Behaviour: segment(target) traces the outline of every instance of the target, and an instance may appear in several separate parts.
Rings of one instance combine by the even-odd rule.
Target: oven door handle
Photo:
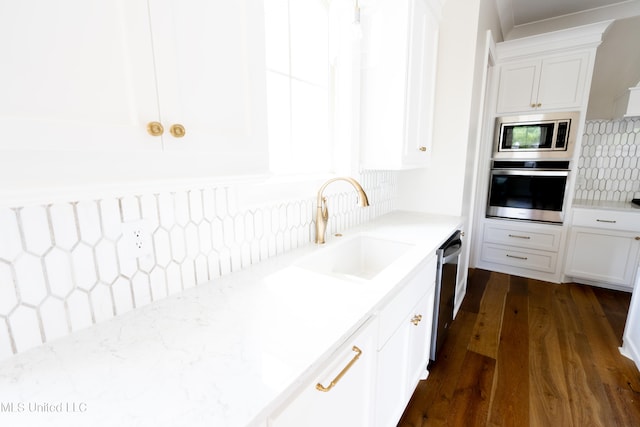
[[[511,169],[492,169],[492,175],[499,175],[522,176],[540,176],[563,177],[568,177],[570,170],[537,170],[517,169],[519,170]]]

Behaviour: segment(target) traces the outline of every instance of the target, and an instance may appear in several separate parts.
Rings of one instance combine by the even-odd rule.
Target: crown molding
[[[608,20],[600,22],[546,33],[497,43],[496,48],[496,54],[498,62],[513,60],[527,57],[538,54],[547,54],[560,53],[567,50],[584,49],[588,49],[595,48],[601,44],[603,39],[604,35],[614,20]]]

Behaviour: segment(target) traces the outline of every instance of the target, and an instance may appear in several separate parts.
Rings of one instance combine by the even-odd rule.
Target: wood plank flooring
[[[633,362],[619,353],[630,297],[628,293],[574,284],[559,285],[482,270],[471,270],[465,299],[428,379],[420,382],[398,426],[403,427],[449,426],[564,427],[601,426],[640,426],[640,373]]]

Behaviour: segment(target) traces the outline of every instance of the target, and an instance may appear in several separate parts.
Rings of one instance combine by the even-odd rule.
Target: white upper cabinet
[[[507,113],[541,111],[565,109],[579,109],[584,105],[589,61],[589,53],[582,52],[577,54],[506,63],[501,65],[498,89],[497,114]]]
[[[566,110],[577,111],[586,111],[597,47],[601,44],[603,34],[613,21],[605,21],[597,23],[496,43],[496,70],[497,74],[495,102],[496,113],[500,115],[516,113],[530,114],[538,112]]]
[[[365,168],[403,169],[427,166],[430,154],[433,118],[439,20],[439,2],[423,0],[379,0],[370,9],[364,8],[362,13],[363,37],[363,63],[361,105],[361,164]]]
[[[220,153],[237,157],[243,162],[264,159],[266,155],[266,89],[264,39],[264,18],[261,0],[236,0],[227,2],[199,0],[182,1],[174,0],[149,0],[160,115],[165,131],[163,143],[165,149]],[[183,137],[173,135],[170,130],[176,123],[186,129]]]
[[[87,169],[101,170],[105,179],[118,175],[101,164],[101,153],[109,152],[142,161],[140,169],[161,175],[179,162],[186,171],[190,163],[211,164],[209,175],[219,174],[216,164],[225,166],[224,174],[267,171],[266,111],[263,6],[261,0],[209,1],[137,0],[104,2],[93,0],[22,0],[0,4],[0,54],[4,60],[0,72],[0,122],[5,131],[0,143],[0,150],[31,150],[53,152],[73,152],[72,160],[58,167],[73,169],[81,161]],[[162,135],[152,136],[147,129],[151,122],[158,122],[163,129]],[[118,161],[118,157],[112,154],[107,158]]]
[[[425,166],[425,155],[430,156],[432,138],[437,60],[439,21],[429,7],[426,2],[417,0],[412,3],[413,9],[410,19],[411,23],[411,33],[409,45],[409,63],[407,80],[405,140],[402,156],[404,164]]]
[[[146,122],[158,120],[158,113],[147,5],[145,1],[111,2],[76,0],[51,1],[41,0],[23,0],[0,3],[0,55],[3,59],[0,69],[0,124],[4,130],[0,143],[0,150],[158,150],[161,142],[151,138],[146,131]]]

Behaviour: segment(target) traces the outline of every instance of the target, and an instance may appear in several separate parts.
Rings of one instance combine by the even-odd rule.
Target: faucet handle
[[[327,199],[326,197],[322,197],[321,210],[323,220],[326,221],[328,220],[328,212]]]

